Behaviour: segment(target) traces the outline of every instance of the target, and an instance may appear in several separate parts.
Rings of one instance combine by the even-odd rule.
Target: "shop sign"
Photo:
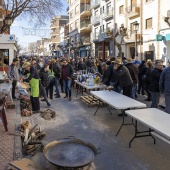
[[[166,34],[166,41],[170,41],[170,34]]]
[[[157,34],[156,37],[156,41],[162,41],[163,40],[163,36],[159,34]]]
[[[0,43],[6,44],[6,43],[10,44],[11,43],[15,43],[15,35],[7,34],[9,35],[1,34],[0,35]]]

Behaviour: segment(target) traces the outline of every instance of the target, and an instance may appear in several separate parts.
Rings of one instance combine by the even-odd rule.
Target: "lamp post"
[[[135,33],[135,57],[139,56],[138,55],[137,46],[137,33],[139,29],[139,24],[136,20],[133,24]]]
[[[13,21],[11,17],[7,16],[6,16],[4,20],[6,25],[8,25],[8,34],[10,34],[10,26],[12,25]]]

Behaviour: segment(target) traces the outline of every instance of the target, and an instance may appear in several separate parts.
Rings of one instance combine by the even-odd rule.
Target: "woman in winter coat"
[[[145,83],[145,90],[147,95],[147,99],[144,100],[146,101],[151,101],[151,94],[149,90],[150,82],[150,75],[153,68],[153,64],[152,61],[147,61],[146,66],[147,67],[145,81],[144,79]]]

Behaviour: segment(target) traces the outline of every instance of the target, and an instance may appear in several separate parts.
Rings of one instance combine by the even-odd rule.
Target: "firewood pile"
[[[22,145],[24,149],[26,155],[29,155],[34,156],[38,151],[42,149],[43,146],[41,140],[46,136],[45,131],[41,131],[39,126],[36,124],[32,129],[30,124],[29,121],[26,121],[21,124],[19,128],[22,139]]]

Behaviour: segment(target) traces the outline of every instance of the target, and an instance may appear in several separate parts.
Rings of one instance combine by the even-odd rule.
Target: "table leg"
[[[135,138],[146,137],[151,136],[153,138],[154,142],[154,144],[156,144],[156,140],[155,139],[151,133],[151,132],[155,131],[150,128],[149,129],[148,131],[138,131],[137,125],[138,126],[137,120],[135,120],[135,135],[134,136],[129,143],[129,149],[131,146],[131,144]],[[148,133],[150,134],[139,135],[142,133]]]
[[[99,99],[98,98],[99,102],[99,105],[94,114],[94,116],[95,116],[99,108],[102,107],[107,107],[107,108],[112,116],[112,113],[107,104],[105,105],[107,106],[104,106],[104,103]],[[102,102],[102,103],[101,104],[101,102]]]
[[[125,111],[128,110],[129,110],[129,108],[122,111],[123,120],[121,125],[116,135],[117,137],[121,129],[124,125],[134,125],[133,120],[132,118],[132,123],[125,123]]]

